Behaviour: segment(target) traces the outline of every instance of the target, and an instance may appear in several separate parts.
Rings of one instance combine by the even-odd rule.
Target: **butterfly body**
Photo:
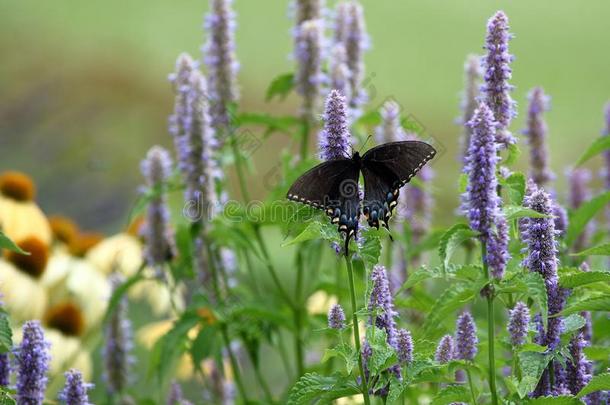
[[[403,141],[388,143],[372,148],[362,156],[356,151],[350,158],[342,158],[326,161],[314,167],[297,179],[288,192],[287,199],[304,203],[319,209],[323,209],[331,219],[331,223],[338,225],[338,230],[346,235],[346,254],[350,238],[357,233],[360,215],[364,214],[369,225],[378,229],[382,226],[389,229],[388,223],[397,204],[400,188],[410,181],[426,162],[433,158],[436,152],[432,146],[420,141]],[[364,179],[364,199],[360,197],[361,192],[358,183],[361,172]]]

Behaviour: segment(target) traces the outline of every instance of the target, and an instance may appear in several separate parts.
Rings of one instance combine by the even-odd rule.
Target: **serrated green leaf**
[[[553,405],[584,405],[580,400],[573,396],[563,395],[564,396],[546,397],[540,397],[528,400],[525,404],[531,405],[529,404],[536,405],[544,405],[548,404]]]
[[[568,227],[565,240],[567,245],[570,247],[583,231],[590,220],[602,209],[610,202],[610,192],[606,192],[597,196],[582,204],[580,207],[570,214]]]
[[[604,136],[598,138],[592,143],[581,157],[577,160],[576,166],[580,166],[593,157],[602,152],[610,148],[610,136]]]
[[[551,358],[552,357],[543,353],[531,352],[521,352],[518,354],[522,377],[518,386],[518,391],[520,398],[525,398],[530,392],[534,390],[544,370],[547,366]]]
[[[564,274],[560,275],[560,286],[564,288],[573,288],[593,283],[600,282],[610,282],[610,273],[608,272],[590,271],[592,272],[582,272],[571,274]]]
[[[311,221],[303,231],[292,240],[283,244],[282,243],[282,247],[290,246],[310,240],[321,238],[327,240],[332,240],[336,239],[337,235],[336,228],[327,226],[328,225],[318,221]]]
[[[610,256],[610,243],[606,243],[608,244],[603,244],[598,246],[592,247],[581,252],[576,253],[572,253],[571,256]]]
[[[507,220],[512,220],[520,218],[544,218],[549,216],[540,213],[532,209],[520,206],[514,205],[507,205],[503,207],[503,210]]]
[[[463,385],[448,385],[441,390],[432,400],[431,405],[443,405],[450,404],[456,402],[464,402],[468,403],[471,399],[470,394],[467,388]]]
[[[502,163],[502,165],[506,166],[510,166],[517,162],[521,153],[520,149],[518,148],[517,144],[509,144],[507,148],[508,152],[506,159]]]
[[[268,135],[274,132],[279,132],[290,135],[296,133],[295,128],[302,123],[298,118],[291,116],[275,116],[263,113],[241,113],[237,119],[238,125],[257,125],[266,127],[265,135]]]
[[[372,350],[372,355],[368,362],[368,366],[371,373],[374,375],[386,369],[392,364],[396,363],[396,355],[394,350],[387,342],[386,332],[383,330],[373,326],[366,329],[366,335],[367,340]]]
[[[454,252],[463,242],[478,235],[478,233],[465,224],[456,224],[446,231],[440,240],[439,249],[439,255],[444,266],[447,267]]]
[[[364,263],[366,269],[370,269],[379,262],[379,259],[381,252],[382,245],[381,247],[380,235],[385,231],[373,229],[368,229],[362,232],[363,243],[358,245],[358,254]]]
[[[12,337],[12,329],[11,329],[8,317],[6,314],[2,313],[0,316],[0,353],[5,353],[10,352],[13,346]]]
[[[562,327],[561,334],[568,334],[575,331],[581,329],[585,325],[586,321],[583,317],[578,314],[573,314],[566,317],[562,320]]]
[[[525,192],[526,178],[524,174],[519,172],[513,172],[509,177],[505,178],[500,177],[499,180],[500,185],[506,190],[510,203],[517,206],[521,206],[522,205]]]
[[[25,255],[29,255],[30,253],[23,250],[18,246],[7,236],[1,231],[0,232],[0,249],[5,249],[21,254]]]
[[[587,384],[577,395],[578,398],[582,398],[582,397],[594,392],[599,391],[610,391],[610,373],[604,373],[592,377],[590,381]]]
[[[294,73],[285,73],[287,74],[282,74],[273,79],[267,90],[265,98],[267,102],[271,101],[274,97],[278,96],[280,100],[284,100],[294,87]]]
[[[583,311],[593,311],[610,312],[610,296],[599,296],[597,297],[588,298],[578,301],[569,304],[558,316],[565,316]]]
[[[499,291],[505,293],[525,293],[528,297],[532,299],[539,308],[542,315],[544,325],[547,326],[548,312],[548,301],[545,283],[543,278],[539,273],[529,272],[524,275],[518,275],[501,283]]]
[[[11,392],[5,387],[0,387],[0,405],[16,405],[17,403],[15,399],[13,397]]]
[[[321,361],[323,363],[330,359],[334,357],[339,357],[343,359],[346,366],[347,374],[351,374],[352,371],[357,364],[358,360],[354,348],[350,345],[344,343],[338,345],[333,348],[327,349],[326,350],[323,357]]]
[[[339,398],[356,394],[360,392],[353,382],[339,375],[327,376],[322,376],[317,373],[307,373],[300,378],[290,391],[289,397],[287,403],[289,405],[308,405],[314,403],[330,404],[332,400]]]

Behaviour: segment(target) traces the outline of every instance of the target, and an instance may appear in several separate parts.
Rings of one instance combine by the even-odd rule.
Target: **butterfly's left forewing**
[[[350,159],[338,159],[321,163],[308,171],[296,180],[289,190],[287,196],[289,200],[300,202],[325,211],[330,218],[332,223],[338,225],[339,231],[344,232],[350,236],[356,232],[360,213],[358,187],[359,167]]]
[[[362,169],[365,186],[365,196],[363,206],[363,211],[368,221],[369,225],[377,228],[381,225],[387,228],[390,219],[397,204],[400,188],[410,181],[413,177],[427,162],[433,158],[436,152],[434,148],[428,144],[420,141],[404,141],[387,143],[371,149],[362,157]]]

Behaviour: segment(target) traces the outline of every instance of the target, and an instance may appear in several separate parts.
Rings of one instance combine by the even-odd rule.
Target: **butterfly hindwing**
[[[389,220],[397,203],[400,188],[410,181],[413,176],[437,153],[434,148],[426,143],[418,141],[402,141],[388,143],[375,147],[366,152],[362,158],[362,170],[365,184],[364,213],[370,226],[378,228],[380,224],[387,228]]]
[[[289,200],[300,202],[325,211],[330,218],[332,223],[338,226],[339,231],[344,232],[349,237],[357,231],[358,221],[360,213],[360,200],[358,192],[359,167],[352,159],[338,159],[321,163],[308,171],[296,180],[286,195]]]

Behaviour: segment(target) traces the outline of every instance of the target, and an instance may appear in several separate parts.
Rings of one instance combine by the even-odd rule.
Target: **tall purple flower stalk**
[[[395,310],[387,276],[385,268],[380,265],[376,265],[373,269],[371,275],[372,287],[368,305],[368,310],[372,312],[376,312],[376,315],[372,316],[370,322],[379,328],[385,330],[388,342],[392,347],[397,348],[396,341],[396,327],[395,318],[398,314]]]
[[[473,318],[470,312],[463,312],[459,317],[456,324],[455,350],[456,358],[464,360],[473,360],[478,351],[478,340],[476,326]]]
[[[517,347],[523,345],[526,340],[528,332],[528,328],[530,321],[530,314],[528,306],[523,302],[519,301],[509,313],[508,331],[510,336],[510,340],[513,347]]]
[[[226,132],[230,124],[229,105],[237,101],[239,97],[237,82],[237,75],[239,67],[235,51],[235,14],[232,8],[232,0],[210,0],[210,12],[205,18],[204,26],[208,36],[207,41],[203,48],[204,60],[208,70],[209,90],[211,105],[211,124],[217,130]]]
[[[338,91],[348,99],[350,98],[351,91],[349,79],[350,77],[349,69],[347,65],[347,57],[344,44],[342,43],[337,43],[332,47],[329,62],[329,70],[330,88]]]
[[[575,395],[588,383],[591,378],[589,373],[590,365],[585,356],[583,350],[586,345],[586,343],[583,337],[583,333],[579,331],[572,338],[569,344],[569,350],[571,359],[568,359],[566,367],[567,385],[571,393]]]
[[[172,165],[171,159],[169,153],[163,148],[159,146],[153,146],[148,152],[146,157],[141,164],[141,169],[148,190],[155,193],[148,206],[143,230],[145,243],[145,256],[147,264],[155,269],[160,274],[163,264],[174,255],[173,242],[173,236],[169,224],[169,213],[167,205],[167,199],[163,191],[170,176]]]
[[[397,353],[398,359],[401,364],[407,364],[413,361],[413,354],[414,346],[413,342],[412,337],[409,331],[405,329],[399,329],[396,334],[397,346]]]
[[[466,125],[472,118],[478,105],[477,100],[479,97],[479,91],[481,83],[482,73],[480,56],[472,54],[468,56],[464,65],[464,87],[461,104],[462,116],[457,120],[463,127],[463,134],[461,140],[461,160],[465,163],[466,158],[470,142],[470,137],[472,132],[472,128]]]
[[[8,353],[0,353],[0,387],[5,387],[9,385],[10,381],[11,365],[9,355]]]
[[[297,67],[294,80],[297,92],[302,96],[303,100],[301,113],[305,119],[312,120],[315,116],[318,105],[321,92],[321,86],[326,80],[322,70],[323,46],[323,25],[321,19],[315,19],[302,22],[297,31],[297,36],[295,46],[295,59],[297,63]]]
[[[347,114],[346,98],[338,91],[332,90],[327,98],[326,102],[324,118],[324,127],[319,134],[319,140],[320,158],[325,161],[349,157],[350,137]]]
[[[78,370],[72,369],[64,373],[66,381],[63,389],[59,394],[58,398],[64,405],[90,405],[87,391],[93,387],[93,384],[87,383],[83,380],[82,374]]]
[[[449,335],[445,335],[440,341],[435,353],[435,360],[441,364],[447,363],[453,359],[455,351],[455,346],[453,336]]]
[[[322,0],[296,0],[290,5],[294,9],[295,25],[296,30],[304,22],[310,20],[319,19],[323,17],[324,1]]]
[[[348,35],[350,16],[350,11],[351,5],[345,1],[337,2],[334,12],[333,37],[333,42],[336,43],[345,44]]]
[[[468,124],[472,129],[472,134],[465,169],[468,174],[469,181],[464,198],[464,206],[472,229],[479,232],[481,242],[486,245],[487,251],[485,259],[495,278],[501,278],[509,258],[508,249],[508,227],[504,216],[501,210],[501,200],[497,193],[497,187],[496,168],[498,160],[495,138],[495,125],[492,112],[485,103],[481,103]]]
[[[363,7],[358,1],[353,0],[348,3],[348,21],[345,36],[345,46],[347,54],[347,63],[350,73],[350,88],[351,86],[349,105],[353,110],[357,110],[366,102],[367,98],[366,92],[362,87],[365,72],[364,59],[364,53],[368,47],[369,43],[369,39],[366,30]]]
[[[528,140],[530,149],[530,178],[540,187],[546,187],[555,177],[549,166],[549,160],[546,140],[547,136],[547,125],[544,119],[544,114],[549,108],[549,98],[541,87],[535,87],[530,92],[528,96],[529,102],[529,106],[527,118],[527,127],[523,132],[526,136]]]
[[[23,326],[23,339],[17,351],[16,356],[18,367],[17,371],[16,390],[17,402],[21,405],[40,405],[43,403],[48,380],[47,375],[50,360],[49,349],[49,344],[45,338],[44,333],[39,321],[27,321]]]
[[[509,32],[508,18],[503,11],[498,11],[488,22],[485,48],[487,52],[483,59],[484,75],[484,83],[481,88],[486,103],[493,112],[494,117],[498,124],[496,134],[496,141],[503,147],[517,142],[508,129],[511,121],[516,114],[515,103],[509,94],[514,88],[509,84],[512,74],[510,64],[513,58],[509,53],[508,44],[512,36]]]
[[[130,380],[130,368],[133,362],[131,352],[133,347],[132,334],[132,327],[127,312],[128,309],[126,297],[122,297],[114,311],[111,315],[105,327],[104,333],[105,337],[103,350],[104,366],[104,378],[108,393],[114,395],[123,392]],[[114,290],[119,287],[121,280],[116,274],[110,279]]]
[[[589,187],[589,183],[591,179],[591,173],[588,169],[582,168],[573,168],[567,172],[568,177],[569,189],[568,195],[569,207],[573,210],[578,209],[580,206],[591,198],[591,191]],[[574,243],[573,247],[574,251],[579,252],[586,248],[593,232],[595,225],[593,221],[590,221]]]

